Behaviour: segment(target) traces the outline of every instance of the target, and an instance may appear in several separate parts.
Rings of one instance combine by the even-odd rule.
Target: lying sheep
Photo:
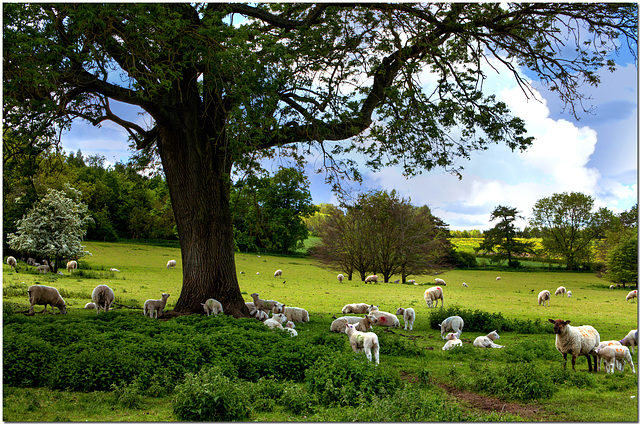
[[[464,326],[464,320],[459,316],[451,316],[444,319],[440,325],[441,331],[441,337],[445,340],[445,334],[449,332],[455,332],[458,338],[460,337]]]
[[[364,332],[371,330],[372,325],[378,320],[370,315],[366,315],[363,317],[341,317],[336,319],[331,323],[330,330],[332,332],[341,333],[345,333],[346,331],[347,324],[351,324],[355,325],[356,330]]]
[[[282,270],[279,269],[274,272],[274,277],[278,277],[282,276]]]
[[[67,313],[66,304],[56,288],[42,285],[33,285],[28,288],[28,297],[30,305],[29,315],[34,315],[34,305],[44,305],[43,313],[44,311],[46,314],[47,305],[51,305],[54,316],[55,314],[55,307],[57,307],[62,315]]]
[[[113,272],[119,272],[121,271],[115,268],[110,268],[110,271]]]
[[[631,354],[629,350],[626,346],[617,346],[613,345],[611,346],[607,346],[603,348],[596,348],[595,351],[596,355],[604,361],[605,369],[607,373],[613,373],[616,362],[617,361],[621,363],[621,372],[624,372],[624,362],[628,363],[631,365],[633,373],[635,374],[635,367],[633,363]]]
[[[282,312],[286,317],[288,321],[295,322],[309,322],[309,313],[305,309],[297,307],[286,307],[286,305],[282,305]]]
[[[395,328],[400,327],[400,323],[397,317],[393,314],[383,311],[379,311],[378,306],[372,305],[368,308],[368,314],[376,319],[375,325],[380,326],[391,327]]]
[[[455,333],[450,333],[446,335],[446,342],[442,349],[443,350],[449,350],[457,346],[462,347],[462,341],[457,337]]]
[[[299,335],[295,329],[295,325],[293,322],[289,321],[285,324],[284,329],[284,330],[289,332],[292,337]]]
[[[614,340],[611,340],[607,341],[601,341],[597,347],[596,346],[596,350],[601,349],[608,346],[622,346],[621,342]],[[595,356],[596,362],[596,371],[600,371],[601,369],[601,359],[603,359],[599,356]]]
[[[631,299],[637,298],[637,290],[633,290],[629,292],[626,297],[626,301],[629,301]]]
[[[404,330],[407,330],[412,331],[413,324],[415,320],[415,310],[412,308],[406,308],[399,307],[396,312],[396,315],[401,315],[403,316],[404,324]]]
[[[571,291],[567,291],[567,298],[570,298],[572,296],[572,292]]]
[[[446,286],[446,282],[443,279],[439,278],[435,278],[435,284],[440,284],[438,285]]]
[[[355,353],[364,350],[366,356],[369,361],[372,361],[372,354],[376,364],[379,364],[379,347],[378,336],[373,332],[361,332],[356,330],[354,324],[348,324],[345,331],[349,339],[350,344]]]
[[[284,329],[283,324],[287,322],[287,318],[284,314],[278,313],[279,314],[275,314],[270,318],[264,321],[263,323],[271,329],[276,328],[283,330]]]
[[[546,302],[550,300],[550,291],[548,290],[542,290],[538,295],[538,304],[541,305],[546,306]]]
[[[212,312],[215,315],[222,313],[223,313],[223,309],[222,304],[218,301],[212,298],[211,298],[206,301],[206,302],[201,304],[206,314],[210,316]]]
[[[578,356],[587,356],[589,372],[592,372],[591,355],[594,355],[594,366],[593,371],[596,371],[595,366],[596,359],[594,350],[600,344],[600,336],[597,330],[590,325],[586,325],[574,327],[570,326],[570,320],[564,321],[560,319],[549,319],[548,321],[554,325],[554,332],[556,335],[556,340],[555,344],[558,351],[563,354],[564,362],[564,368],[566,369],[567,354],[572,354],[572,367],[575,372],[575,361]]]
[[[272,310],[279,302],[278,302],[274,300],[264,300],[259,298],[259,294],[258,293],[254,293],[250,295],[253,298],[254,302],[256,308],[265,312],[268,312]]]
[[[364,281],[366,283],[364,284],[370,283],[374,283],[374,281],[377,285],[378,281],[378,276],[376,275],[370,275],[366,277]]]
[[[97,308],[97,314],[102,309],[106,312],[108,312],[111,305],[115,301],[115,296],[113,290],[106,285],[102,284],[95,287],[92,293],[92,301],[96,304]]]
[[[163,310],[166,305],[167,300],[170,295],[167,293],[162,293],[162,298],[158,300],[154,299],[150,299],[145,301],[143,309],[145,317],[149,311],[149,317],[153,317],[155,313],[155,318],[158,319],[158,314],[162,315]]]
[[[249,310],[249,312],[251,312],[256,309],[254,302],[245,302],[245,304]]]
[[[8,256],[7,261],[7,263],[12,269],[16,269],[17,263],[16,259],[12,256]]]
[[[40,265],[35,269],[39,272],[42,273],[47,273],[50,271],[50,267],[48,265],[44,264],[45,265]]]
[[[369,309],[369,304],[365,303],[351,303],[353,304],[348,304],[343,307],[342,309],[342,313],[345,314],[349,313],[362,314],[367,313],[368,307]]]
[[[429,288],[425,291],[423,296],[429,308],[434,307],[433,302],[435,299],[435,308],[438,304],[438,300],[441,300],[441,309],[443,306],[444,301],[443,296],[443,291],[441,287],[437,286]]]
[[[559,296],[557,295],[562,294],[564,298],[564,296],[566,292],[566,288],[564,286],[560,286],[556,289],[555,294],[555,296]]]
[[[503,348],[504,346],[493,343],[500,338],[496,330],[495,330],[484,336],[480,336],[475,339],[472,346],[483,348]]]
[[[177,264],[176,260],[169,260],[166,265],[167,269],[171,269],[175,268]]]
[[[96,304],[92,302],[89,302],[85,304],[84,309],[96,309],[98,308]]]
[[[337,278],[340,284],[341,283],[342,283],[344,279],[344,275],[343,274],[339,274],[338,273]]]
[[[250,316],[251,316],[263,322],[269,318],[269,315],[264,311],[263,311],[256,308],[251,311],[250,312]]]
[[[630,332],[621,340],[620,341],[621,345],[626,346],[631,348],[631,350],[632,354],[636,354],[634,352],[634,347],[638,345],[638,331],[636,328],[635,330],[628,331]]]
[[[72,270],[77,269],[78,266],[77,261],[73,260],[72,261],[68,261],[66,265],[66,268],[68,272],[72,272]]]

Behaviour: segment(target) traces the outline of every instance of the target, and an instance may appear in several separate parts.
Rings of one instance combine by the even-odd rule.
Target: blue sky
[[[463,163],[462,180],[438,168],[411,179],[403,177],[400,168],[387,168],[374,172],[362,169],[364,180],[362,185],[349,183],[353,191],[372,189],[394,189],[416,206],[427,205],[454,230],[492,228],[488,217],[497,205],[516,207],[524,217],[529,217],[535,201],[555,193],[577,191],[593,196],[597,207],[607,207],[617,213],[627,210],[637,203],[638,115],[637,69],[629,55],[618,58],[620,65],[615,73],[601,71],[601,83],[597,88],[585,87],[583,91],[592,97],[585,105],[595,108],[591,113],[581,113],[578,120],[563,111],[557,96],[532,81],[537,91],[536,99],[526,99],[511,76],[497,65],[498,73],[491,74],[484,85],[485,89],[507,103],[514,114],[524,119],[530,135],[536,137],[533,145],[526,152],[512,151],[501,145],[493,145],[486,151],[473,153],[469,161]],[[62,146],[67,152],[81,150],[85,156],[98,154],[104,156],[107,162],[126,161],[132,152],[128,148],[127,133],[118,126],[108,122],[97,128],[77,121],[72,130],[62,136]],[[313,160],[307,168],[314,203],[338,203],[321,174],[315,174]],[[126,116],[135,117],[138,110],[126,105],[116,105],[117,110],[126,110]],[[138,124],[148,124],[149,118],[137,115]],[[527,224],[525,220],[517,223],[520,228]]]

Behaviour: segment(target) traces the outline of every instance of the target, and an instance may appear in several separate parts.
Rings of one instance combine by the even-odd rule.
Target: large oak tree
[[[354,153],[360,153],[369,167],[401,164],[408,176],[437,166],[458,172],[457,159],[496,142],[522,149],[530,145],[522,120],[511,115],[506,105],[481,92],[488,56],[505,63],[525,91],[531,92],[520,72],[520,65],[531,69],[573,109],[581,102],[580,85],[597,83],[596,69],[614,65],[606,59],[617,41],[636,43],[636,5],[619,3],[513,4],[412,3],[376,4],[218,4],[112,4],[76,3],[71,4],[9,3],[3,5],[3,63],[4,123],[20,133],[39,128],[61,128],[77,117],[99,125],[108,119],[127,129],[137,150],[158,152],[170,191],[182,250],[183,286],[175,312],[200,312],[203,299],[216,297],[234,317],[247,314],[236,278],[229,196],[230,176],[235,167],[252,166],[260,157],[278,152],[297,156],[319,153],[330,184],[344,173],[358,177]],[[144,122],[118,114],[118,102],[134,105],[146,114]],[[424,71],[434,74],[439,86],[433,91],[422,90],[421,81]],[[575,42],[575,50],[564,50]]]

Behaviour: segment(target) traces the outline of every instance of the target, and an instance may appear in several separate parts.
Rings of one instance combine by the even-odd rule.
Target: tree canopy
[[[518,231],[515,226],[514,221],[522,217],[516,208],[504,206],[497,206],[491,214],[490,221],[498,220],[494,227],[484,232],[484,239],[476,250],[476,252],[481,251],[492,254],[491,259],[492,262],[500,262],[506,259],[509,267],[514,267],[518,266],[518,262],[515,258],[524,254],[533,252],[533,242],[522,241],[517,239],[517,235]]]

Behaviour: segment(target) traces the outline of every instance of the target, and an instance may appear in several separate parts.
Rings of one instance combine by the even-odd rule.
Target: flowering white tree
[[[14,250],[38,256],[49,261],[56,261],[52,271],[56,272],[61,260],[79,259],[89,253],[80,242],[86,233],[88,223],[93,220],[88,214],[88,207],[80,201],[81,195],[80,191],[66,185],[64,191],[49,189],[45,197],[40,200],[18,223],[16,232],[8,235],[9,246]]]

